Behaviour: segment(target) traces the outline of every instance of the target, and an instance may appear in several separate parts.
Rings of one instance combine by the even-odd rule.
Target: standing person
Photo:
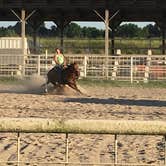
[[[54,68],[56,71],[58,78],[58,82],[61,83],[62,83],[62,71],[63,69],[66,65],[66,60],[64,56],[59,48],[56,48],[55,50],[56,52],[53,58],[53,60],[54,60],[56,64]]]

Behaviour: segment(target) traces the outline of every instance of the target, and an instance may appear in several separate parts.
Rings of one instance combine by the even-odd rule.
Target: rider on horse
[[[56,71],[58,78],[58,82],[61,83],[62,83],[63,79],[62,81],[62,71],[63,69],[66,65],[66,60],[63,54],[62,54],[60,49],[58,48],[56,48],[55,52],[56,50],[56,52],[53,58],[53,60],[54,60],[56,64],[54,68]]]

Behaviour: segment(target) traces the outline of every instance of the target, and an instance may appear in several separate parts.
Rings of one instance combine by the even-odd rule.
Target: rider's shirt
[[[55,55],[57,56],[57,62],[60,66],[61,65],[64,63],[64,58],[63,54],[59,54]]]

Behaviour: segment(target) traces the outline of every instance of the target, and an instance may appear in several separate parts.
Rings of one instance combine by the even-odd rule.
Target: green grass
[[[103,80],[87,79],[80,79],[78,82],[80,85],[94,87],[92,86],[107,87],[131,87],[148,88],[166,88],[166,81],[149,81],[148,83],[138,82],[133,82],[131,85],[130,81],[121,81]],[[14,84],[25,84],[25,80],[18,79],[13,77],[6,78],[1,77],[0,80],[0,84],[9,84],[7,85]],[[26,78],[27,80],[29,79],[27,78]]]
[[[77,82],[81,85],[90,86],[108,87],[132,87],[147,88],[166,88],[166,81],[151,81],[147,83],[139,82],[133,82],[132,84],[128,81],[120,81],[104,80],[100,80],[84,79],[81,79]]]
[[[133,54],[131,53],[138,54],[147,54],[147,51],[150,47],[153,48],[153,54],[160,54],[161,52],[161,44],[162,46],[161,39],[159,38],[152,38],[151,41],[148,39],[143,39],[133,38],[129,39],[115,38],[115,48],[118,49],[120,48],[121,49],[123,54]],[[77,54],[84,53],[103,54],[104,52],[105,39],[82,39],[78,38],[72,39],[68,38],[64,38],[64,53],[70,53]],[[48,51],[48,53],[53,53],[55,48],[58,47],[60,47],[60,39],[58,38],[52,38],[46,37],[48,38],[40,38],[40,45],[42,46],[40,51],[43,53],[45,53],[46,48]],[[110,43],[110,54],[111,52],[111,41]]]

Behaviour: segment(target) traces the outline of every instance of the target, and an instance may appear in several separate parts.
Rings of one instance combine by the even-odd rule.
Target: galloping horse
[[[42,85],[43,86],[45,85],[46,87],[45,91],[47,92],[47,84],[48,84],[51,83],[56,87],[58,86],[67,84],[67,85],[80,93],[82,92],[77,88],[76,81],[79,78],[80,74],[79,68],[77,63],[73,63],[71,64],[70,64],[66,67],[64,68],[60,71],[55,67],[50,70],[47,74],[47,79],[48,79],[46,83],[46,84]],[[60,77],[57,75],[60,74]]]

